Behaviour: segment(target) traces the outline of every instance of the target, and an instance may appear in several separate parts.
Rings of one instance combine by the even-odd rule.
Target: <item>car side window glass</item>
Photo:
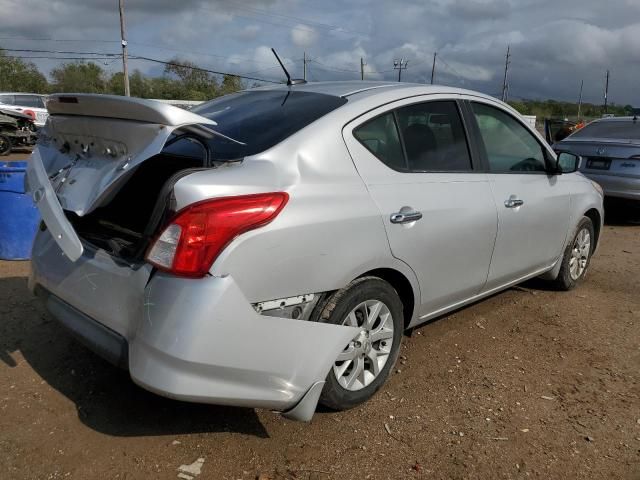
[[[0,95],[0,103],[2,103],[8,105],[13,105],[13,95]]]
[[[489,164],[489,171],[497,173],[532,172],[546,172],[546,167],[544,151],[541,145],[536,139],[523,125],[510,115],[496,108],[484,104],[472,102],[472,109],[480,131]]]
[[[458,109],[454,101],[433,101],[402,107],[397,110],[398,125],[403,138],[407,156],[408,170],[418,172],[457,171],[472,171],[472,166],[467,141]]]
[[[361,143],[374,155],[386,165],[395,170],[406,170],[405,160],[396,125],[393,113],[389,112],[373,119],[361,125],[355,129],[353,133],[356,139]]]
[[[15,104],[19,106],[36,108],[40,108],[41,103],[40,101],[40,97],[31,95],[15,95]]]

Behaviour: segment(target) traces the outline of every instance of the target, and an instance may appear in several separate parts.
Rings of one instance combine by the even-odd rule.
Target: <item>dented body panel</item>
[[[492,198],[486,172],[466,173],[463,182],[440,174],[421,173],[421,182],[391,171],[357,144],[350,129],[369,119],[373,110],[392,108],[391,104],[424,101],[430,96],[458,98],[465,93],[453,88],[365,83],[303,85],[290,88],[349,97],[348,102],[262,152],[190,171],[166,184],[166,208],[171,215],[195,203],[221,197],[284,191],[290,200],[271,223],[234,237],[216,258],[204,279],[186,279],[157,271],[143,261],[124,261],[80,238],[64,215],[86,216],[112,201],[136,169],[162,151],[173,132],[186,132],[204,141],[219,135],[212,120],[149,101],[77,95],[77,104],[59,97],[53,105],[45,137],[32,156],[28,182],[47,228],[38,232],[34,245],[30,287],[56,297],[55,314],[91,324],[108,329],[121,339],[128,352],[126,364],[135,383],[162,395],[183,400],[276,409],[302,420],[310,420],[325,379],[340,351],[361,332],[359,328],[312,322],[308,310],[297,320],[261,310],[260,306],[283,303],[287,308],[308,294],[316,300],[364,275],[389,273],[402,280],[403,295],[412,301],[405,303],[405,328],[523,280],[515,277],[490,291],[483,291],[500,227],[497,208],[506,208]],[[582,174],[571,174],[558,183],[573,185],[570,221],[564,233],[569,237],[588,207],[602,212],[602,201]],[[408,205],[421,208],[424,218],[419,228],[392,223],[390,215]],[[388,190],[389,212],[373,196],[381,188]],[[443,208],[455,182],[456,208]],[[419,255],[403,255],[393,251],[390,242],[411,250]],[[405,200],[407,191],[421,199],[423,190],[426,205]],[[531,268],[528,277],[557,267],[557,262],[542,269]],[[455,256],[456,272],[446,271]],[[561,257],[564,245],[558,245],[557,258]]]
[[[102,252],[87,251],[76,263],[66,257],[48,232],[38,232],[35,245],[34,267],[30,279],[31,289],[39,288],[61,300],[71,309],[79,311],[121,336],[128,346],[128,367],[133,381],[150,390],[165,396],[182,400],[286,410],[293,408],[316,382],[323,381],[337,355],[351,339],[359,333],[358,328],[263,316],[257,313],[243,294],[231,276],[200,279],[182,279],[159,273],[152,276],[150,265],[135,266],[119,264]],[[53,314],[65,315],[58,310]],[[292,363],[292,358],[302,359]]]

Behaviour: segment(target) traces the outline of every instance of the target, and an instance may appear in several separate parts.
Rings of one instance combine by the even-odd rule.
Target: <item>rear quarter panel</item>
[[[208,198],[273,191],[286,191],[291,196],[287,204],[272,224],[236,237],[215,261],[210,271],[213,276],[231,275],[249,301],[254,302],[340,289],[360,275],[375,268],[393,268],[404,274],[418,292],[414,274],[405,264],[392,257],[381,217],[364,184],[358,175],[341,136],[342,120],[331,114],[300,131],[274,148],[238,163],[217,169],[195,173],[178,181],[174,189],[177,208]]]

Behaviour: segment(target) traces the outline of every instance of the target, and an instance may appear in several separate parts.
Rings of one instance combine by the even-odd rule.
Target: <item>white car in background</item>
[[[48,114],[45,103],[45,95],[40,94],[22,93],[10,93],[0,92],[0,108],[20,112],[31,116],[34,120],[35,125],[39,128],[43,127],[48,117]]]

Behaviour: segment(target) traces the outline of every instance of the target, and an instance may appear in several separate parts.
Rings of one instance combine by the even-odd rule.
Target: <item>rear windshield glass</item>
[[[311,92],[280,90],[270,90],[266,91],[247,91],[225,96],[195,107],[191,111],[197,114],[216,121],[218,125],[211,128],[246,145],[241,145],[216,136],[210,143],[214,160],[235,159],[255,154],[267,150],[326,114],[345,104],[347,100],[339,97]]]
[[[634,122],[630,120],[628,121],[603,121],[591,123],[572,135],[571,138],[585,138],[589,137],[596,138],[607,138],[629,140],[640,140],[640,122]]]

